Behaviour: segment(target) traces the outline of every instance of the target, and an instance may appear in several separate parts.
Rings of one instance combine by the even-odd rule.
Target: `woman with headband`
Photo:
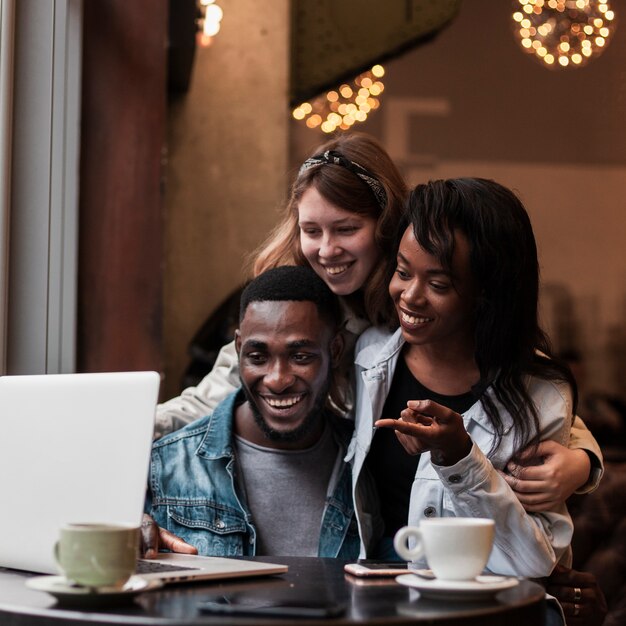
[[[348,377],[353,365],[352,353],[357,337],[370,325],[380,323],[393,313],[392,303],[386,295],[383,258],[391,258],[395,255],[394,244],[395,230],[400,222],[407,190],[402,177],[390,157],[377,141],[365,134],[353,133],[339,136],[327,142],[302,164],[290,190],[290,196],[281,220],[252,257],[252,274],[256,276],[268,269],[283,265],[310,265],[340,298],[344,315],[344,348],[343,373]],[[212,411],[218,403],[239,386],[237,357],[233,341],[221,350],[212,371],[197,386],[186,389],[180,396],[160,405],[157,410],[156,435],[160,436],[177,429]],[[350,385],[346,379],[344,405],[349,403]]]
[[[396,313],[387,292],[386,260],[396,257],[396,233],[401,222],[407,191],[401,175],[385,150],[371,137],[356,132],[336,137],[323,145],[302,165],[292,186],[289,200],[282,219],[254,257],[253,275],[280,265],[310,265],[340,298],[345,315],[343,372],[350,380],[353,367],[353,348],[357,338],[369,326],[382,324]],[[544,458],[545,465],[525,468],[512,466],[517,476],[508,477],[521,502],[531,510],[538,511],[564,499],[588,481],[593,488],[600,478],[601,454],[595,441],[580,419],[577,419],[570,450],[553,442],[542,444],[534,453]],[[197,386],[186,389],[180,396],[160,405],[157,410],[156,437],[175,430],[212,411],[215,406],[239,385],[236,352],[232,343],[222,349],[212,371]],[[336,403],[349,406],[353,387],[345,381],[346,396]],[[589,482],[591,458],[596,466]],[[524,472],[530,473],[530,481],[525,480]]]

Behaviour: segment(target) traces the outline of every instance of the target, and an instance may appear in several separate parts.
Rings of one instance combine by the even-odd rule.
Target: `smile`
[[[427,323],[434,320],[431,318],[413,316],[401,310],[400,312],[401,321],[406,324],[411,325],[419,325]]]
[[[322,266],[326,273],[333,276],[339,275],[345,272],[351,265],[351,263],[346,263],[346,264],[330,266]]]
[[[300,395],[287,398],[278,398],[262,397],[265,401],[270,407],[280,409],[286,409],[290,408],[294,406],[302,400],[305,394],[300,394]]]

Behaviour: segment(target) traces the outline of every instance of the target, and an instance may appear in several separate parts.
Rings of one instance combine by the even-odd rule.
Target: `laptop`
[[[58,538],[59,528],[67,523],[141,523],[146,490],[155,414],[160,380],[158,373],[149,372],[0,376],[0,500],[3,510],[0,520],[0,567],[52,574],[60,573],[53,556],[53,547]],[[287,572],[287,566],[232,558],[162,554],[163,558],[147,561],[152,571],[143,574],[141,560],[137,568],[143,577],[168,582],[198,579],[217,579]]]

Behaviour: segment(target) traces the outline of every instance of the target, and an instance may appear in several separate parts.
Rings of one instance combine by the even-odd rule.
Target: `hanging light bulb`
[[[602,53],[608,44],[616,26],[615,13],[610,7],[610,0],[514,0],[513,20],[517,37],[522,48],[546,67],[553,68],[574,68],[583,66]]]
[[[215,2],[215,0],[199,0],[198,5],[199,12],[198,25],[199,29],[198,38],[200,45],[204,47],[211,45],[213,37],[219,32],[223,15],[223,10]]]
[[[380,79],[384,76],[384,68],[380,65],[375,65],[369,70],[357,76],[351,84],[345,83],[310,101],[302,103],[293,110],[292,114],[295,119],[304,121],[309,128],[319,128],[326,133],[330,133],[336,130],[347,130],[357,123],[365,121],[370,113],[380,106],[380,96],[384,89],[384,85]]]

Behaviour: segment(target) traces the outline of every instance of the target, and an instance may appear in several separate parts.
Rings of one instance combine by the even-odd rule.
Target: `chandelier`
[[[197,21],[198,29],[198,40],[200,45],[204,47],[211,45],[213,37],[219,32],[223,15],[223,11],[219,5],[215,4],[215,0],[197,0],[198,4],[198,17]]]
[[[546,67],[553,68],[581,67],[604,51],[615,28],[615,14],[610,7],[610,0],[513,0],[514,12],[512,16],[515,24],[516,35],[523,49]]]
[[[380,65],[374,65],[371,69],[361,74],[354,79],[351,84],[346,83],[296,107],[292,112],[293,117],[306,123],[307,127],[314,129],[319,128],[326,133],[331,133],[337,130],[347,130],[357,123],[365,121],[370,113],[380,106],[380,96],[384,89],[384,85],[380,80],[385,74],[384,68]]]

